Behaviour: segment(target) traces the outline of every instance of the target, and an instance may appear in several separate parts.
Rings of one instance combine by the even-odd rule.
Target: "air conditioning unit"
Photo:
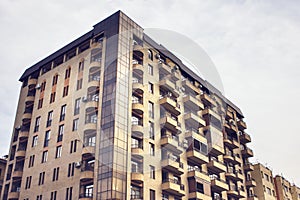
[[[82,102],[87,102],[88,98],[87,100],[87,96],[83,96],[82,98]]]
[[[80,168],[81,166],[81,162],[76,162],[75,165],[76,168]]]
[[[35,88],[35,89],[39,90],[41,87],[40,83],[39,85],[38,83]]]

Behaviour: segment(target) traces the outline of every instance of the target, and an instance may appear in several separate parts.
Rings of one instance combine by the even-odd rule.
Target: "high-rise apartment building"
[[[255,180],[257,185],[256,186],[254,189],[253,199],[266,200],[276,200],[275,184],[274,184],[272,171],[267,167],[259,163],[253,165],[254,170],[251,173],[252,176]]]
[[[276,187],[277,200],[291,200],[293,199],[292,188],[292,184],[287,180],[284,177],[277,175],[274,177],[275,189]]]
[[[6,158],[0,158],[0,195],[1,197],[1,193],[3,186],[4,179],[6,166],[7,162]]]
[[[247,127],[240,109],[223,96],[219,91],[192,71],[170,52],[143,33],[143,29],[124,14],[119,11],[94,26],[92,30],[26,70],[20,79],[22,84],[10,147],[8,165],[1,199],[20,199],[24,200],[59,199],[71,200],[110,199],[162,199],[167,200],[226,199],[230,200],[251,198],[255,184],[250,172],[254,169],[248,159],[253,156],[253,151],[246,145],[252,140],[245,131]]]

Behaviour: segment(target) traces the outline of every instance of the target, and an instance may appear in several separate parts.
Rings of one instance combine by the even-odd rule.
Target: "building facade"
[[[0,197],[1,195],[1,191],[2,191],[5,173],[7,161],[6,158],[0,158]]]
[[[87,200],[94,199],[151,199],[177,200],[216,199],[252,199],[256,183],[251,174],[253,168],[248,159],[253,156],[253,151],[247,146],[252,138],[244,131],[247,127],[241,110],[222,95],[217,89],[194,73],[169,51],[154,41],[144,33],[142,28],[123,13],[119,11],[94,26],[92,30],[26,70],[20,79],[22,84],[10,147],[7,169],[1,199],[39,199],[64,199],[68,200],[75,199]]]

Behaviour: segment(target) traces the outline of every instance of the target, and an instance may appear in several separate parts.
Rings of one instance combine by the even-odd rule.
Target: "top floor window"
[[[148,59],[153,60],[153,54],[151,50],[148,50]]]
[[[99,48],[95,48],[97,49],[93,49],[91,52],[91,62],[101,62],[102,56],[102,50]]]

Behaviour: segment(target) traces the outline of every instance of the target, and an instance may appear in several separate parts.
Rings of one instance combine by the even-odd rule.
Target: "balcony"
[[[253,157],[253,150],[248,147],[244,149],[241,151],[243,157],[249,158],[247,157]]]
[[[242,198],[246,198],[247,194],[245,190],[240,188],[239,189],[238,191],[240,200]]]
[[[36,85],[37,83],[37,79],[33,78],[30,78],[28,81],[28,86],[32,85]]]
[[[80,177],[80,181],[86,182],[88,181],[92,181],[94,178],[94,171],[92,170],[83,170],[85,171],[81,171]]]
[[[28,138],[29,134],[29,131],[20,131],[18,136],[19,138],[19,140],[23,140]]]
[[[226,166],[222,162],[212,159],[212,161],[211,159],[207,165],[207,168],[213,172],[217,173],[221,173],[226,171]]]
[[[247,200],[259,200],[257,196],[255,195],[251,195],[247,197]]]
[[[228,184],[224,181],[220,179],[217,177],[211,177],[211,186],[212,190],[218,191],[220,192],[228,190],[229,188]]]
[[[208,200],[211,200],[212,198],[211,196],[204,194],[200,192],[191,192],[193,193],[189,193],[188,198],[191,199]]]
[[[212,110],[208,108],[207,108],[203,110],[202,113],[203,116],[209,116],[211,119],[212,117],[216,120],[221,121],[221,116]]]
[[[89,132],[96,131],[97,127],[97,121],[87,121],[87,122],[84,126],[84,132]]]
[[[12,176],[13,180],[21,179],[23,174],[23,171],[21,170],[15,170],[14,172],[13,170]]]
[[[137,137],[135,138],[143,139],[144,131],[144,126],[143,128],[142,123],[132,123],[131,129],[132,133],[132,136]]]
[[[203,104],[200,100],[196,98],[191,95],[185,95],[183,98],[184,105],[195,111],[200,111],[198,110],[204,109],[204,105]]]
[[[14,192],[9,192],[8,195],[8,199],[11,200],[18,200],[19,198],[19,193],[21,193],[16,191]]]
[[[235,161],[234,155],[231,153],[226,153],[223,157],[224,161],[228,163],[234,163]]]
[[[238,141],[236,139],[232,137],[227,135],[227,137],[225,134],[224,139],[224,144],[231,149],[235,149],[240,147],[240,145]]]
[[[166,76],[172,73],[172,70],[170,66],[162,62],[161,61],[158,65],[159,71],[159,73],[165,75]]]
[[[93,195],[92,194],[88,195],[84,194],[80,194],[79,196],[79,200],[93,200]]]
[[[185,138],[194,138],[199,141],[203,143],[207,144],[207,140],[204,135],[205,134],[202,134],[198,129],[194,129],[193,128],[186,130],[185,134]]]
[[[187,158],[199,164],[203,164],[208,163],[208,159],[207,154],[205,156],[205,154],[201,152],[197,149],[193,148],[195,149],[188,150],[186,154]]]
[[[205,105],[214,107],[215,105],[216,107],[216,103],[215,100],[214,100],[207,94],[204,93],[200,95],[200,97],[202,101],[202,103],[203,101]]]
[[[243,166],[244,171],[249,172],[250,171],[254,171],[254,166],[250,163],[245,163]]]
[[[86,144],[83,146],[82,153],[82,157],[86,157],[85,158],[89,157],[93,157],[95,154],[95,144]]]
[[[138,62],[134,60],[133,61],[133,72],[141,76],[142,76],[144,72],[144,68],[142,64],[143,63]]]
[[[86,101],[86,105],[85,109],[86,107],[86,112],[89,112],[87,113],[92,112],[98,110],[98,101],[95,101],[91,100],[87,102]]]
[[[177,89],[175,84],[168,79],[164,79],[159,82],[160,87],[170,92],[176,97],[180,96],[179,95],[179,93]]]
[[[198,178],[204,180],[208,182],[210,182],[210,178],[208,174],[204,172],[199,171],[201,170],[192,169],[194,170],[189,170],[187,176],[189,178],[194,178],[192,177]]]
[[[132,104],[132,110],[139,115],[142,115],[144,112],[144,104],[143,106],[142,101],[133,101]]]
[[[143,159],[144,154],[144,150],[140,147],[133,146],[131,149],[131,152],[132,156],[140,160],[141,159]]]
[[[185,90],[187,93],[198,94],[200,93],[200,89],[193,84],[193,83],[186,79],[185,78],[182,82],[182,86],[186,89]]]
[[[22,117],[23,122],[25,120],[30,120],[32,116],[32,113],[24,113]]]
[[[230,186],[228,191],[227,192],[227,196],[230,197],[235,198],[239,198],[239,193],[236,188],[235,186]]]
[[[180,175],[184,173],[183,165],[184,164],[180,162],[175,159],[173,159],[173,158],[169,156],[169,158],[162,160],[161,163],[162,168],[167,170],[175,174]]]
[[[159,101],[160,105],[167,109],[170,112],[175,115],[179,115],[181,112],[179,108],[177,107],[177,103],[172,99],[171,98],[166,96],[166,97],[161,98]]]
[[[172,131],[177,132],[178,130],[178,123],[176,119],[177,118],[172,117],[170,114],[166,114],[163,116],[161,116],[160,121],[160,125]]]
[[[25,158],[26,152],[26,151],[23,147],[22,149],[18,149],[15,154],[15,156],[17,159],[21,159]]]
[[[245,122],[241,120],[237,121],[238,128],[241,130],[247,129],[247,126]]]
[[[206,125],[205,121],[200,117],[199,117],[197,113],[189,112],[188,112],[184,114],[184,119],[186,123],[193,127],[199,128],[202,127]]]
[[[256,181],[252,178],[247,178],[245,183],[246,187],[255,187],[256,185]]]
[[[132,87],[133,93],[135,92],[139,94],[143,94],[144,92],[144,88],[143,81],[140,79],[133,79],[132,82]]]
[[[225,127],[225,131],[230,134],[232,134],[230,133],[236,134],[238,130],[237,129],[235,125],[233,123],[225,122],[224,127]]]
[[[239,135],[240,141],[241,143],[245,144],[251,142],[251,138],[250,135],[244,132],[240,132],[240,137]]]
[[[242,170],[237,170],[236,173],[236,177],[237,179],[235,180],[239,181],[243,181],[244,179],[244,173],[243,175]]]
[[[144,174],[139,172],[132,172],[131,175],[131,181],[135,182],[139,184],[142,184],[140,183],[144,182]]]
[[[225,173],[225,176],[227,180],[231,180],[236,181],[237,180],[236,177],[235,171],[233,169],[230,168],[228,169],[227,170]]]
[[[26,104],[29,104],[34,102],[35,98],[35,96],[26,96],[25,101]]]
[[[162,136],[160,141],[160,145],[167,149],[171,150],[171,151],[176,153],[177,154],[181,154],[183,152],[181,148],[179,146],[179,141],[177,137],[170,135],[166,135]]]
[[[185,195],[184,186],[184,185],[179,183],[175,180],[171,179],[165,179],[167,180],[163,180],[162,187],[162,191],[168,192],[169,193],[173,195],[179,196],[183,196]]]

